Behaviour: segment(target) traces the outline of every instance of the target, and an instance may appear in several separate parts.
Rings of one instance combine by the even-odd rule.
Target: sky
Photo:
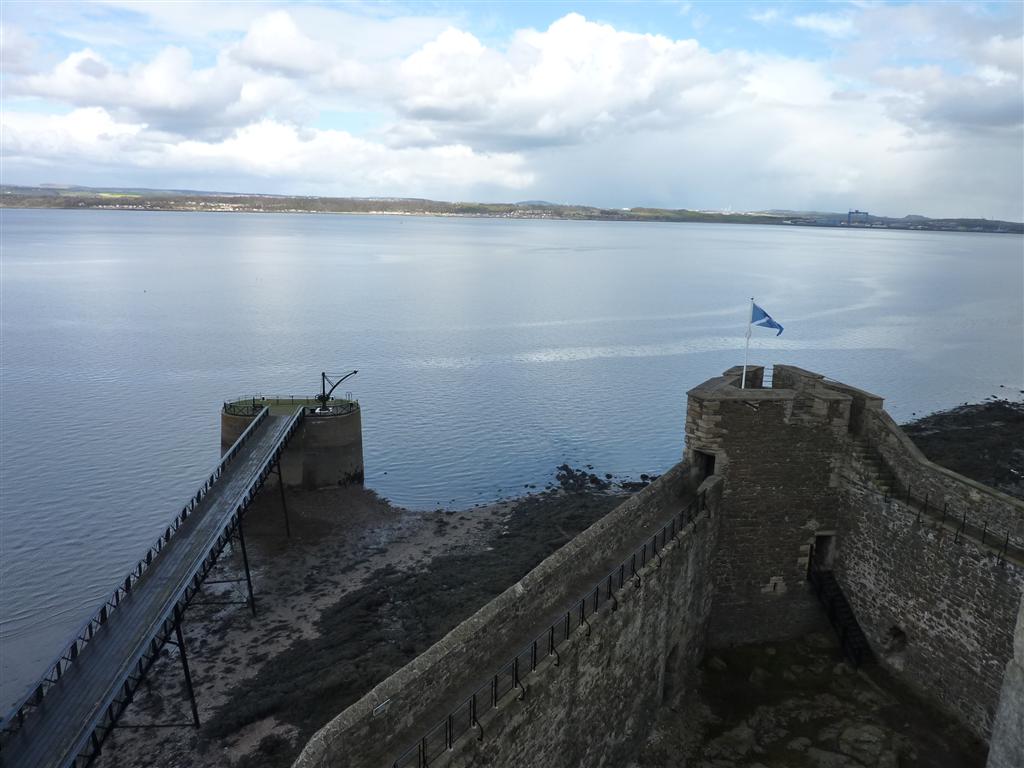
[[[1024,221],[1024,10],[1023,3],[741,2],[305,2],[64,2],[4,0],[0,5],[0,182],[7,184],[70,184],[336,196],[384,196],[493,201],[543,200],[610,207],[648,206],[735,211],[778,209],[844,211],[855,208],[883,215],[965,216]]]

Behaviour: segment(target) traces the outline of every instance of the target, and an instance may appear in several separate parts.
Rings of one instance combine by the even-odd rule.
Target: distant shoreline
[[[915,215],[897,219],[853,211],[846,213],[773,211],[742,213],[723,213],[682,209],[635,208],[615,209],[541,202],[495,203],[452,202],[407,198],[343,198],[124,189],[108,190],[75,187],[65,188],[3,186],[0,190],[0,209],[107,210],[132,211],[176,211],[222,213],[321,213],[390,216],[427,216],[447,218],[483,218],[576,221],[749,224],[867,230],[937,231],[1003,234],[1024,234],[1024,223],[968,218],[934,219]]]

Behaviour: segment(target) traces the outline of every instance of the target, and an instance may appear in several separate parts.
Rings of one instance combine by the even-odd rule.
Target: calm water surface
[[[361,370],[348,387],[362,403],[367,484],[398,504],[419,508],[487,502],[547,481],[562,460],[626,475],[665,470],[681,456],[686,389],[740,362],[748,296],[752,295],[787,328],[782,337],[756,331],[751,363],[793,363],[877,392],[897,419],[1023,389],[1024,239],[1012,236],[739,226],[332,216],[3,210],[0,410],[0,709],[16,698],[143,552],[219,459],[219,403],[242,393],[313,393],[321,371]]]

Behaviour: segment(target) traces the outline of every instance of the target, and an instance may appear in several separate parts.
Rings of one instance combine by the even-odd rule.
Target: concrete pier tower
[[[221,451],[227,450],[246,429],[263,407],[269,408],[272,414],[290,414],[300,407],[306,409],[306,414],[298,431],[285,450],[280,463],[284,485],[310,489],[363,483],[364,472],[361,424],[361,410],[357,400],[346,398],[321,399],[290,396],[249,396],[225,402],[221,410]]]

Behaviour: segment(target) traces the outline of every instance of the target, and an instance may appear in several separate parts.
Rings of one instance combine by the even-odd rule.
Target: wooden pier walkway
[[[279,461],[283,449],[305,416],[306,408],[299,408],[289,415],[275,416],[264,410],[232,448],[203,488],[168,528],[167,533],[83,629],[60,658],[13,712],[0,723],[0,765],[4,768],[42,768],[87,765],[97,756],[104,740],[130,702],[136,688],[166,643],[179,646],[187,690],[192,691],[180,626],[182,614],[226,544],[237,538],[246,561],[242,523],[246,507]],[[192,697],[193,716],[198,725],[198,714]]]

